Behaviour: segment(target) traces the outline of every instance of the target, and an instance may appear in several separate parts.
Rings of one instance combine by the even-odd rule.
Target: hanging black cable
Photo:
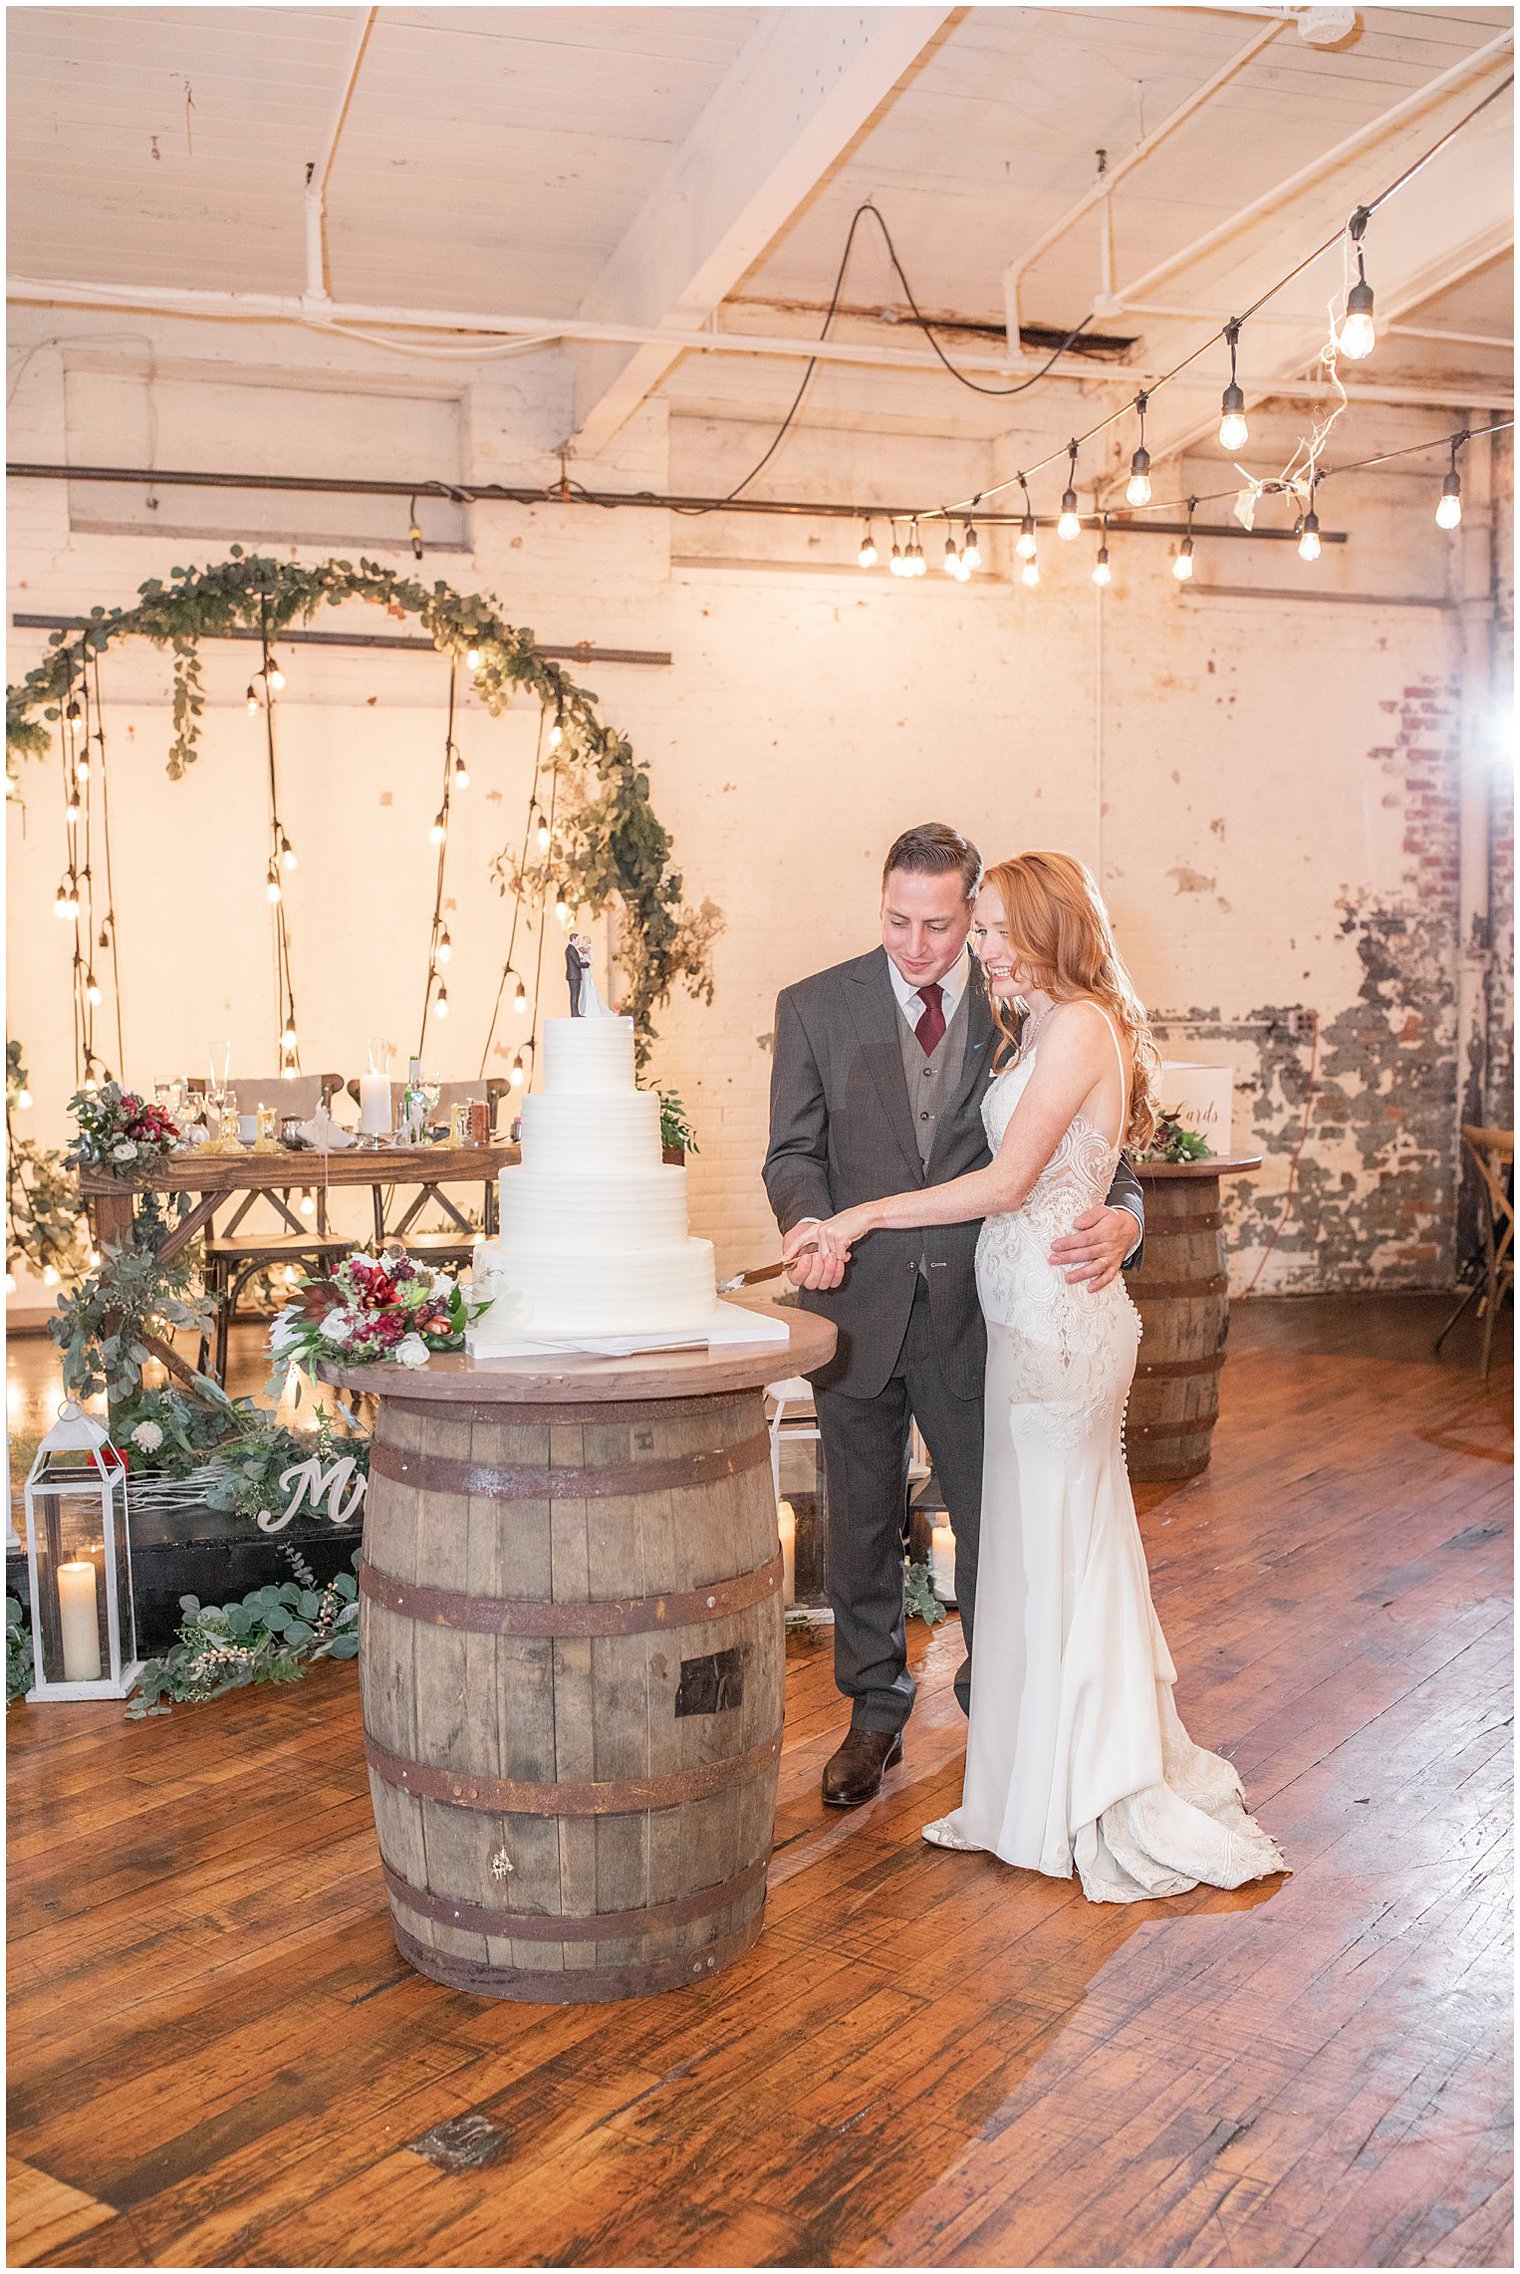
[[[91,657],[94,680],[95,757],[91,764],[91,784],[98,770],[101,812],[106,913],[95,942],[96,952],[109,953],[111,961],[115,1029],[117,1037],[117,1065],[119,1077],[124,1080],[126,1064],[122,995],[112,861],[109,810],[109,779],[100,682],[100,657],[98,648]]]
[[[434,1000],[434,987],[444,985],[439,979],[439,948],[444,929],[442,914],[449,823],[457,746],[454,737],[457,696],[458,658],[450,656],[445,745],[444,749],[442,803],[439,811],[444,833],[439,837],[435,885],[428,954],[428,966],[417,1054],[420,1060],[424,1054],[429,1013]]]

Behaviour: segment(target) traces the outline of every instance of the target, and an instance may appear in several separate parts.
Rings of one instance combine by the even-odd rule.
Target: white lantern
[[[69,1400],[60,1407],[60,1418],[41,1442],[24,1489],[34,1666],[28,1701],[126,1698],[139,1677],[127,1520],[125,1465],[103,1426]]]

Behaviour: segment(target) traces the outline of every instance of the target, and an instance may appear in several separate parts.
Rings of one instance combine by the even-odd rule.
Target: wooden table
[[[130,1240],[140,1198],[145,1193],[198,1196],[187,1212],[170,1226],[159,1253],[162,1261],[170,1261],[199,1233],[210,1228],[218,1209],[268,1194],[297,1232],[310,1230],[289,1216],[277,1196],[295,1186],[312,1187],[320,1197],[339,1190],[368,1189],[374,1194],[377,1234],[385,1238],[381,1192],[391,1187],[418,1187],[417,1198],[393,1236],[400,1237],[433,1188],[454,1184],[487,1183],[502,1168],[520,1162],[520,1147],[509,1142],[494,1144],[358,1147],[327,1153],[281,1146],[265,1153],[246,1148],[224,1153],[190,1145],[167,1155],[155,1165],[121,1177],[98,1167],[81,1168],[78,1181],[98,1248]],[[166,1341],[146,1333],[141,1339],[170,1370],[184,1379],[191,1372]]]
[[[372,1799],[397,1948],[416,1969],[458,1990],[535,2003],[629,1998],[710,1979],[748,1949],[761,1930],[781,1746],[784,1655],[783,1574],[762,1393],[765,1383],[823,1366],[835,1346],[833,1322],[786,1307],[789,1340],[615,1359],[576,1355],[486,1360],[444,1355],[423,1368],[323,1366],[327,1382],[378,1397],[360,1575],[362,1711]]]
[[[1222,1177],[1249,1173],[1262,1165],[1262,1155],[1241,1153],[1178,1164],[1138,1161],[1133,1165],[1145,1188],[1146,1224],[1143,1263],[1127,1280],[1145,1329],[1127,1416],[1126,1443],[1130,1474],[1139,1481],[1175,1480],[1201,1473],[1208,1465],[1219,1406],[1219,1383],[1228,1329],[1228,1288],[1219,1184]]]

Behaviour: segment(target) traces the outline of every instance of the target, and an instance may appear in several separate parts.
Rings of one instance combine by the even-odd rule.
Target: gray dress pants
[[[954,1680],[957,1700],[968,1713],[983,1453],[983,1397],[960,1398],[948,1389],[939,1365],[927,1289],[921,1278],[894,1373],[878,1396],[860,1399],[833,1388],[815,1392],[827,1484],[829,1589],[835,1621],[835,1674],[838,1688],[852,1703],[852,1726],[879,1732],[897,1731],[907,1722],[917,1686],[907,1664],[903,1582],[903,1528],[911,1419],[919,1424],[944,1496],[956,1544],[956,1585],[966,1654]]]

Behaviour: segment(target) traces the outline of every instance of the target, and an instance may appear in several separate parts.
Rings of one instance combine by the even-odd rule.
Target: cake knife
[[[787,1269],[785,1262],[778,1262],[738,1273],[719,1283],[716,1292],[722,1295],[780,1277]]]

